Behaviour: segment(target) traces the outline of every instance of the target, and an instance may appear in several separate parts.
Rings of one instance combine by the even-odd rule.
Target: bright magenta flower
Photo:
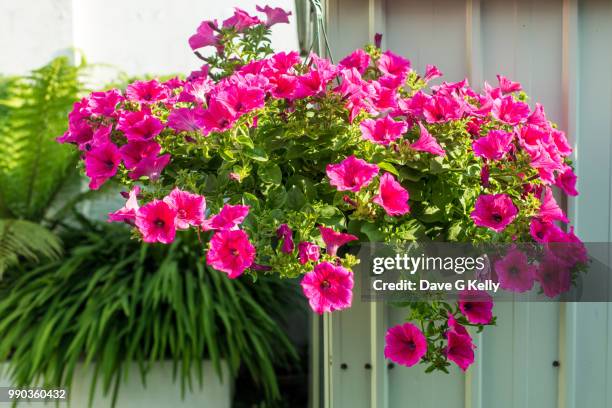
[[[252,265],[255,259],[256,252],[255,248],[251,243],[247,234],[241,230],[224,230],[222,231],[217,231],[212,237],[210,241],[210,247],[207,254],[206,260],[207,264],[217,270],[227,273],[229,278],[233,279],[239,277],[248,268]]]
[[[436,78],[443,76],[442,72],[434,65],[428,64],[426,66],[425,76],[424,74],[423,79],[426,83]]]
[[[123,132],[128,140],[149,140],[154,138],[161,133],[164,128],[160,120],[150,114],[150,112],[144,110],[135,112],[125,111],[121,112],[118,122],[117,128]]]
[[[265,93],[262,88],[235,84],[233,84],[223,88],[215,96],[215,101],[224,104],[235,115],[239,116],[250,112],[255,109],[262,107],[264,105]]]
[[[262,12],[266,14],[266,26],[269,27],[279,23],[289,23],[289,17],[292,13],[285,10],[279,7],[273,8],[267,5],[264,6],[266,7],[256,6],[256,11]]]
[[[234,14],[229,18],[223,21],[222,26],[224,28],[234,28],[237,32],[241,32],[248,28],[262,23],[260,19],[257,17],[249,15],[247,12],[235,6],[234,10]]]
[[[500,75],[497,75],[497,80],[498,78],[500,88],[503,94],[506,94],[520,91],[522,89],[521,84],[517,82],[513,82],[504,76]]]
[[[349,242],[354,241],[359,239],[351,234],[337,232],[330,228],[323,226],[319,226],[319,228],[322,238],[326,245],[326,252],[330,255],[335,256],[339,247]]]
[[[309,299],[309,303],[313,311],[319,314],[345,309],[350,307],[352,302],[352,291],[354,284],[353,277],[353,273],[341,266],[337,266],[327,262],[321,262],[314,267],[313,271],[307,273],[302,277],[301,285],[305,296]]]
[[[409,194],[407,190],[403,188],[401,184],[395,180],[393,176],[389,173],[384,173],[380,178],[379,194],[374,197],[372,201],[384,208],[387,214],[391,216],[398,216],[403,215],[409,212],[410,208],[408,204]]]
[[[510,198],[507,194],[497,194],[491,195],[487,194],[483,194],[478,197],[475,204],[475,208],[470,215],[476,225],[489,228],[498,233],[504,230],[517,216],[518,210]]]
[[[378,173],[379,169],[377,165],[369,163],[352,155],[339,163],[326,165],[326,173],[330,180],[330,184],[335,187],[340,191],[348,191],[357,192],[369,184]]]
[[[407,367],[411,367],[418,363],[427,351],[427,342],[425,337],[421,331],[412,323],[406,323],[389,328],[385,337],[385,343],[384,354],[386,358],[396,363]]]
[[[155,157],[161,151],[161,147],[157,142],[149,140],[133,140],[119,148],[121,156],[126,168],[132,170],[144,159],[151,156]]]
[[[238,227],[245,219],[249,212],[249,206],[225,204],[218,214],[204,221],[202,225],[203,229],[208,230],[233,230],[238,229]]]
[[[174,241],[176,230],[175,223],[176,211],[166,203],[160,200],[154,200],[139,208],[136,214],[135,223],[141,234],[144,242],[152,243],[157,242],[168,244]]]
[[[567,166],[563,172],[558,175],[555,181],[555,185],[558,187],[570,196],[576,196],[580,193],[576,190],[576,186],[577,178],[571,167]]]
[[[459,308],[461,312],[471,324],[488,324],[492,319],[492,315],[493,301],[491,296],[487,292],[478,290],[479,291],[462,291],[459,296]]]
[[[309,261],[318,261],[320,257],[320,250],[319,246],[310,242],[300,242],[298,245],[298,249],[299,261],[301,264],[305,264]]]
[[[380,57],[377,63],[377,67],[383,74],[396,77],[397,76],[404,78],[406,77],[410,69],[411,65],[410,61],[396,54],[389,50],[386,50]]]
[[[165,154],[160,156],[152,155],[144,157],[128,175],[133,180],[137,180],[142,177],[146,177],[152,181],[158,180],[163,170],[168,164],[171,158],[170,154]]]
[[[529,263],[527,255],[522,251],[516,248],[512,248],[506,253],[504,257],[496,261],[494,265],[498,277],[499,283],[501,288],[509,291],[521,293],[530,290],[533,286],[535,275],[535,267]]]
[[[561,242],[565,234],[566,233],[554,224],[550,222],[544,222],[537,218],[533,218],[530,223],[530,234],[533,239],[537,242],[541,243],[556,242]]]
[[[167,126],[179,132],[184,131],[190,132],[195,131],[199,131],[204,127],[203,114],[204,112],[202,108],[197,107],[195,108],[179,108],[174,110],[169,114],[168,119]]]
[[[513,137],[513,134],[502,130],[492,130],[487,135],[476,140],[472,143],[473,149],[476,156],[483,157],[490,160],[501,160],[507,152],[511,149]]]
[[[213,83],[211,79],[205,76],[201,76],[193,79],[185,83],[181,92],[178,99],[178,102],[192,102],[205,103],[210,92],[213,88]]]
[[[518,123],[526,121],[530,113],[530,107],[525,103],[520,101],[516,101],[510,94],[494,101],[493,104],[492,113],[493,117],[504,123],[512,125],[517,125]]]
[[[552,188],[546,187],[544,191],[544,196],[542,199],[541,205],[538,212],[538,218],[545,222],[560,221],[567,223],[569,222],[569,220],[558,205],[553,195]]]
[[[85,153],[85,174],[91,179],[89,185],[90,189],[97,190],[105,182],[116,174],[121,158],[119,150],[115,144],[109,142],[93,147],[90,151]]]
[[[129,193],[129,195],[124,207],[112,213],[108,213],[108,222],[125,222],[129,224],[134,224],[137,212],[139,208],[138,201],[138,195],[140,192],[140,186],[135,186]]]
[[[219,102],[215,99],[212,99],[207,109],[205,109],[202,116],[203,130],[204,134],[207,134],[211,132],[219,132],[227,130],[233,125],[237,118],[236,114],[233,110],[223,103]]]
[[[561,259],[553,255],[549,255],[544,257],[536,271],[536,279],[540,284],[546,297],[553,298],[570,290],[571,284],[571,275],[568,264]]]
[[[278,228],[276,232],[278,238],[282,240],[281,251],[287,254],[293,253],[295,247],[293,239],[293,232],[290,227],[286,224],[281,224]]]
[[[217,23],[213,20],[202,21],[198,27],[195,34],[190,37],[188,41],[190,46],[192,50],[196,50],[208,46],[217,45],[218,39],[216,35]]]
[[[453,330],[446,333],[447,340],[446,355],[449,360],[454,362],[464,373],[470,365],[474,363],[474,350],[475,346],[472,341],[471,337],[468,335],[462,335]]]
[[[404,121],[395,121],[389,116],[385,116],[384,118],[376,119],[366,119],[361,122],[360,127],[363,139],[369,140],[375,143],[386,146],[401,137],[408,129],[408,124]]]
[[[133,102],[138,102],[144,104],[149,104],[166,100],[169,96],[169,90],[163,85],[154,79],[149,81],[136,81],[129,85],[126,90],[126,99],[127,99]]]
[[[163,201],[176,211],[175,225],[177,229],[186,229],[190,226],[200,226],[203,222],[205,218],[206,201],[204,196],[199,195],[184,191],[181,190],[175,187],[168,196],[164,197]]]
[[[421,151],[430,153],[434,155],[438,155],[444,157],[446,154],[443,148],[439,145],[437,141],[427,130],[423,124],[419,122],[420,134],[419,138],[409,146],[413,149],[417,151]]]
[[[87,107],[89,111],[93,116],[113,117],[115,114],[117,104],[124,99],[118,90],[112,89],[105,92],[93,92],[89,97],[87,103]]]
[[[339,62],[339,66],[344,69],[348,69],[355,68],[362,76],[368,67],[370,63],[370,57],[363,49],[358,49],[350,54]]]

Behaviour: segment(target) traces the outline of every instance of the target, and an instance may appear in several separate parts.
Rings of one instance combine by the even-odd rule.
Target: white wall
[[[131,75],[188,73],[202,64],[193,54],[187,41],[202,20],[214,18],[223,19],[232,15],[234,5],[255,13],[255,4],[267,4],[291,10],[293,14],[290,18],[291,24],[280,24],[273,27],[273,46],[278,50],[297,50],[297,31],[295,23],[295,6],[293,0],[263,0],[259,2],[246,0],[27,0],[0,0],[0,74],[20,74],[44,64],[57,55],[70,53],[73,47],[82,51],[89,62],[109,64]]]

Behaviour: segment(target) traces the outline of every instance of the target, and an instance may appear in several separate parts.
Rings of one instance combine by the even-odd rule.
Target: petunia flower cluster
[[[467,80],[446,83],[439,68],[429,64],[422,74],[413,69],[408,59],[380,46],[380,34],[373,45],[359,49],[335,63],[313,53],[302,56],[295,52],[273,52],[268,37],[276,24],[289,23],[290,13],[279,8],[256,6],[256,14],[237,8],[228,20],[203,20],[187,43],[204,65],[184,78],[140,80],[120,89],[95,92],[75,103],[68,119],[68,130],[57,141],[75,145],[82,155],[82,164],[91,189],[97,190],[112,180],[126,187],[125,205],[109,215],[109,221],[128,223],[143,242],[169,244],[180,234],[191,234],[202,242],[205,264],[232,277],[275,273],[283,277],[302,277],[301,287],[315,313],[325,313],[351,307],[355,258],[350,247],[360,242],[377,241],[400,244],[420,240],[468,242],[537,243],[544,247],[545,257],[537,263],[517,247],[492,262],[502,288],[519,292],[531,290],[537,281],[545,295],[553,297],[566,291],[587,254],[554,196],[577,196],[576,179],[570,160],[572,150],[564,133],[548,119],[541,104],[530,106],[520,84],[500,75],[495,86],[485,83],[480,91],[471,87]],[[474,360],[474,344],[465,326],[482,326],[494,323],[492,298],[485,293],[463,294],[457,303],[412,304],[413,318],[420,326],[409,323],[388,330],[386,357],[409,366],[421,361],[443,371],[452,361],[464,371]],[[433,333],[423,328],[434,323]]]

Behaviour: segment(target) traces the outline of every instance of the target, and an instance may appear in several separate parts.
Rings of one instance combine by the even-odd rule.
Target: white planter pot
[[[130,366],[129,378],[121,383],[118,396],[116,408],[199,408],[203,407],[230,408],[233,385],[229,379],[228,370],[224,368],[224,380],[220,381],[211,362],[205,361],[203,369],[203,388],[199,387],[198,382],[194,375],[193,392],[186,391],[184,399],[181,399],[181,389],[180,380],[177,376],[177,383],[173,382],[173,363],[168,361],[153,364],[146,379],[147,383],[146,389],[142,384],[138,368],[135,363]],[[85,370],[81,367],[77,367],[74,377],[73,385],[69,391],[70,395],[71,407],[84,408],[88,407],[89,391],[93,373],[91,367]],[[98,384],[98,390],[94,399],[93,408],[110,408],[112,396],[103,396],[100,378]],[[44,405],[39,402],[28,403],[19,403],[18,408],[39,408]],[[0,387],[10,387],[10,381],[5,377],[0,377]],[[11,407],[10,403],[0,402],[0,408]],[[59,407],[68,407],[63,402]],[[53,403],[45,406],[56,406]]]

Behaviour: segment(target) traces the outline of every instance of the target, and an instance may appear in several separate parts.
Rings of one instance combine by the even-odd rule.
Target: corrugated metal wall
[[[566,130],[574,146],[581,195],[567,203],[568,211],[580,237],[587,242],[610,242],[612,227],[612,1],[590,0],[465,0],[327,0],[328,34],[336,60],[370,41],[376,31],[384,33],[384,46],[410,58],[415,68],[423,72],[426,64],[436,64],[446,75],[447,80],[456,81],[467,77],[476,88],[485,80],[495,85],[498,72],[521,82],[531,98],[531,103],[540,102],[545,106],[548,116]],[[388,326],[403,320],[402,313],[379,304],[358,303],[350,310],[326,318],[326,346],[330,363],[325,381],[327,385],[327,404],[334,407],[503,408],[612,408],[612,306],[608,304],[497,304],[498,327],[490,329],[478,338],[477,363],[464,375],[457,370],[450,375],[424,375],[421,367],[389,369],[382,353],[384,331]],[[553,361],[560,361],[559,368],[553,367]],[[339,368],[344,362],[348,369]]]

